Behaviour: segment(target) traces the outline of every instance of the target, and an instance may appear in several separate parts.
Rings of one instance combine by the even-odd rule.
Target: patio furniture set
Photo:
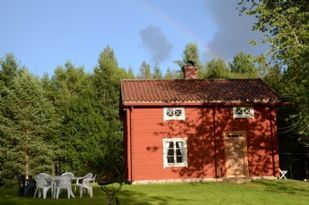
[[[74,193],[79,186],[80,198],[86,190],[90,197],[93,197],[93,184],[95,180],[96,176],[91,173],[89,173],[82,177],[75,177],[73,173],[69,172],[66,172],[59,176],[52,176],[45,173],[41,173],[34,176],[33,178],[35,182],[35,189],[33,198],[37,197],[35,196],[41,197],[43,194],[43,198],[46,199],[47,194],[50,189],[51,197],[57,199],[58,199],[61,192],[61,191],[65,190],[67,193],[67,197],[69,200],[72,196],[73,199],[75,196],[73,192],[72,187],[74,187]]]

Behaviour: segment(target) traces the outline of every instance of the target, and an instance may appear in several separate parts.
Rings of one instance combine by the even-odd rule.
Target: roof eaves
[[[124,107],[129,106],[178,106],[193,106],[212,105],[239,105],[250,104],[269,105],[275,105],[280,104],[280,100],[257,100],[251,101],[253,100],[248,101],[244,101],[236,100],[228,101],[215,100],[211,101],[175,101],[171,102],[155,101],[123,101],[122,104]]]

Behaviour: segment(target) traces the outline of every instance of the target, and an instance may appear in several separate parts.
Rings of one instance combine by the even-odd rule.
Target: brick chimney
[[[186,79],[197,79],[197,69],[192,61],[189,61],[182,69],[183,75],[185,80]]]

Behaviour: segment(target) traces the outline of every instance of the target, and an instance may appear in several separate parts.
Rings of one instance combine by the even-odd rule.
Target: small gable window
[[[233,116],[234,120],[236,118],[254,118],[254,109],[251,107],[233,107]]]
[[[163,108],[163,111],[164,121],[169,120],[185,120],[185,112],[184,108]]]
[[[183,167],[187,166],[187,140],[183,138],[167,138],[163,139],[163,155],[164,167]]]

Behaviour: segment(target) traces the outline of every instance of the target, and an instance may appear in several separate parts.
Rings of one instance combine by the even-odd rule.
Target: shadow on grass
[[[296,195],[294,194],[308,196],[309,191],[309,187],[307,182],[299,182],[298,183],[296,188],[295,182],[291,181],[287,181],[269,180],[258,180],[256,181],[251,182],[258,185],[262,185],[264,190],[266,191],[280,193],[284,193],[291,194]],[[302,183],[303,183],[303,186],[298,186]]]
[[[219,183],[200,183],[178,184],[150,185],[126,185],[117,195],[120,205],[153,205],[184,204],[208,204],[275,204],[274,201],[286,202],[277,204],[307,204],[309,196],[309,183],[289,180],[280,181],[276,180],[258,180],[243,184]],[[0,205],[73,205],[108,205],[106,194],[98,187],[94,187],[94,197],[90,198],[86,193],[81,199],[77,191],[76,198],[67,200],[65,191],[59,200],[51,199],[50,195],[45,199],[17,197],[16,188],[12,189],[0,189]]]
[[[174,197],[168,196],[164,196],[161,194],[157,195],[159,196],[154,196],[148,193],[145,193],[139,192],[135,190],[134,191],[130,190],[123,190],[122,192],[117,195],[120,200],[120,204],[123,205],[166,205],[170,203],[168,202],[173,202],[173,204],[183,204],[187,201],[193,202],[192,201],[192,200],[185,199],[180,196]]]
[[[90,199],[89,195],[85,194],[81,199],[79,196],[79,192],[74,193],[76,194],[75,198],[67,199],[67,195],[66,192],[62,192],[59,199],[52,199],[50,195],[50,192],[48,192],[46,199],[40,198],[27,197],[23,197],[17,196],[17,191],[16,193],[17,188],[10,188],[0,189],[0,205],[70,205],[74,204],[79,205],[94,205],[99,204],[103,205],[107,204],[106,201],[107,201],[105,196],[100,190],[97,186],[94,189],[94,197]]]

